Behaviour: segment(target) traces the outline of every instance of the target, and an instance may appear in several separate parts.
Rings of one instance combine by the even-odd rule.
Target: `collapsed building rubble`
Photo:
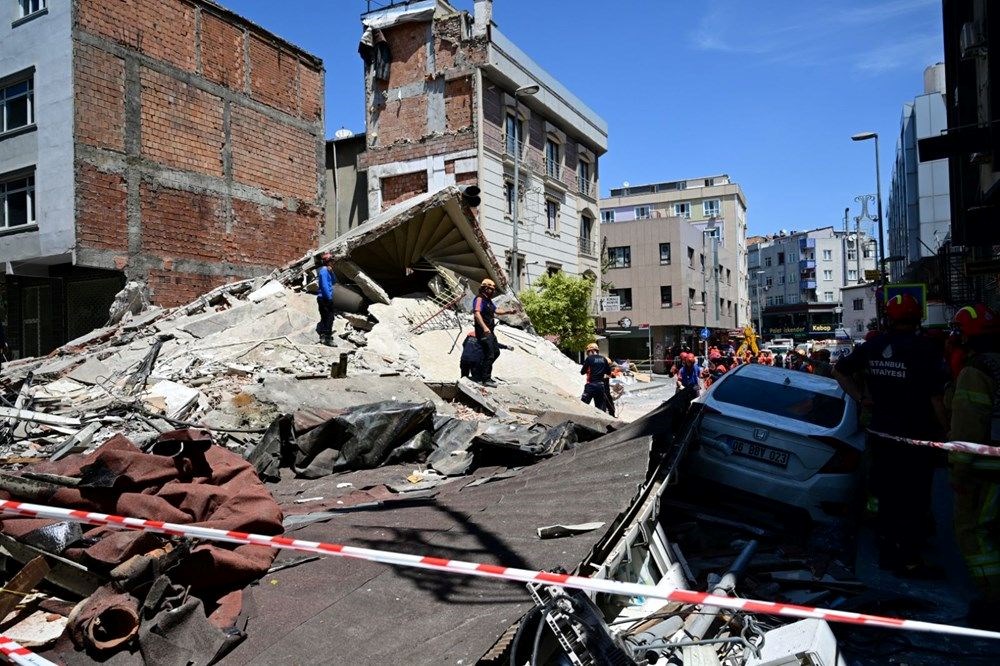
[[[346,498],[421,498],[452,479],[475,473],[481,486],[516,477],[522,469],[606,432],[613,420],[579,401],[577,365],[531,331],[524,316],[510,318],[499,333],[511,346],[496,367],[503,384],[493,390],[457,381],[459,343],[472,323],[469,308],[475,283],[488,276],[502,284],[502,275],[459,192],[451,188],[389,211],[327,248],[336,256],[341,309],[336,320],[337,347],[316,344],[311,256],[265,278],[225,285],[178,309],[143,308],[142,286],[128,285],[106,326],[67,344],[44,358],[22,359],[5,364],[0,382],[7,399],[0,409],[1,492],[8,498],[163,520],[274,534],[289,526],[321,523],[316,514],[343,509]],[[64,662],[75,660],[68,640],[89,655],[135,650],[154,663],[210,662],[243,638],[248,615],[240,590],[267,572],[275,553],[257,545],[223,549],[182,540],[19,518],[3,518],[0,540],[8,574],[39,596],[9,619],[6,628],[25,633],[41,603],[65,611],[57,625],[67,628],[25,644],[52,647]],[[366,470],[373,476],[331,491],[323,486],[308,505],[279,491],[282,484]],[[566,524],[586,523],[589,516],[567,516]],[[269,490],[258,479],[279,483]],[[571,424],[574,415],[591,425]]]

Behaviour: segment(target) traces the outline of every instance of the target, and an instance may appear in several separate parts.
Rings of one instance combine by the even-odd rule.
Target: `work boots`
[[[337,346],[333,339],[332,334],[326,334],[324,335],[320,335],[320,344],[330,347],[335,347]]]

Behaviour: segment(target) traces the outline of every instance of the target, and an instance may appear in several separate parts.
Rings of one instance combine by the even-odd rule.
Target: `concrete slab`
[[[260,303],[247,303],[219,312],[213,312],[203,315],[192,321],[183,325],[181,329],[196,337],[203,338],[213,334],[247,325],[283,307],[282,303],[276,299],[271,299],[266,302]]]
[[[370,375],[337,379],[298,379],[281,377],[266,377],[262,383],[247,386],[243,391],[261,402],[274,405],[282,412],[290,412],[302,409],[340,409],[387,400],[406,402],[433,402],[438,413],[454,414],[454,409],[420,381],[403,377],[381,377]]]
[[[165,314],[163,308],[157,306],[153,306],[133,317],[124,323],[123,328],[126,331],[138,330],[153,322]]]
[[[144,394],[144,402],[155,411],[160,411],[169,418],[183,418],[192,407],[196,404],[202,395],[200,391],[169,380],[165,380],[156,383]]]
[[[67,355],[54,358],[45,362],[35,370],[35,375],[36,379],[47,380],[57,379],[70,369],[78,365],[84,360],[79,357]]]
[[[117,368],[98,360],[96,357],[92,356],[81,365],[74,369],[66,375],[68,378],[81,383],[90,385],[101,384],[106,384],[114,380],[118,374]]]

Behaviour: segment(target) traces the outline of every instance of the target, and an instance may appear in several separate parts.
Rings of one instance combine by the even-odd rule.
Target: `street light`
[[[757,289],[758,321],[757,334],[763,341],[762,312],[761,289],[761,275],[766,272],[762,270],[755,271],[757,285]]]
[[[884,245],[884,234],[883,211],[881,188],[878,132],[864,132],[855,134],[851,137],[852,141],[859,142],[874,139],[875,147],[876,185],[876,191],[878,214],[878,230],[879,236],[878,241],[879,275],[882,280],[885,268]]]
[[[515,105],[514,132],[514,171],[513,194],[513,220],[512,241],[510,265],[511,288],[516,297],[520,286],[518,264],[518,225],[519,191],[521,143],[521,121],[519,111],[519,99],[523,96],[530,96],[536,94],[540,89],[539,85],[529,85],[519,87],[514,91]]]

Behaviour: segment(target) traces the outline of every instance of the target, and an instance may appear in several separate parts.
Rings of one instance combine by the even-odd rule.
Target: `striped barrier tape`
[[[649,585],[591,578],[410,554],[289,538],[282,536],[269,536],[68,509],[11,501],[0,501],[0,513],[156,533],[214,541],[262,546],[372,561],[390,565],[426,569],[445,573],[492,578],[529,583],[537,583],[621,596],[655,598],[692,605],[706,605],[753,613],[825,620],[831,622],[993,639],[1000,639],[1000,632],[996,632],[920,621],[779,603],[736,598],[680,589],[660,589]]]
[[[0,635],[0,652],[6,659],[12,663],[28,666],[57,666],[56,664],[32,652],[6,636]]]
[[[917,446],[930,447],[952,452],[965,453],[990,457],[1000,457],[1000,447],[977,443],[962,441],[954,441],[942,442],[909,438],[892,435],[872,430],[866,432],[876,436]]]

